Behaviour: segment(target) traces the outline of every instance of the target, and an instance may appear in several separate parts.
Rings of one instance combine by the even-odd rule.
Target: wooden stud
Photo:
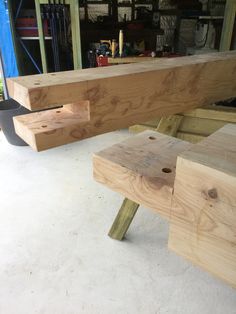
[[[231,107],[215,105],[211,105],[207,106],[182,113],[184,117],[193,117],[197,118],[215,120],[228,122],[232,123],[236,123],[236,109],[235,107]]]
[[[43,72],[46,73],[48,72],[47,63],[46,52],[44,36],[42,21],[41,15],[40,2],[39,0],[35,0],[35,4],[37,23],[38,29],[39,43],[40,47],[41,59],[42,64]]]
[[[119,211],[110,230],[108,235],[112,238],[118,240],[123,240],[134,217],[140,205],[136,203],[126,198],[125,198]]]
[[[221,38],[220,47],[220,51],[226,51],[230,50],[232,40],[232,36],[234,27],[236,11],[236,0],[226,0],[225,13],[223,26]]]
[[[79,8],[79,1],[77,0],[70,0],[70,7],[71,25],[72,39],[73,55],[74,69],[81,69],[82,67],[81,45],[80,30]]]

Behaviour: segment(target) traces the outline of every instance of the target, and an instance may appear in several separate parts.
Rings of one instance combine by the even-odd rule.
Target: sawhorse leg
[[[127,231],[140,205],[136,203],[126,198],[125,198],[121,207],[110,230],[108,235],[112,238],[120,241],[124,238]]]

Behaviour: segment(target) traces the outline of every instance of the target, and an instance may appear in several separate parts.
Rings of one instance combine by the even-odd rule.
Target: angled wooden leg
[[[121,207],[110,230],[108,235],[112,238],[121,241],[124,237],[140,205],[136,203],[126,198],[125,198]]]

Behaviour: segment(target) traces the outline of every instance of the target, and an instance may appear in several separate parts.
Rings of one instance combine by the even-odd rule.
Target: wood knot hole
[[[157,138],[153,136],[149,136],[150,141],[151,140],[155,140]]]
[[[213,199],[216,199],[218,196],[217,191],[214,187],[213,189],[208,190],[208,196]]]

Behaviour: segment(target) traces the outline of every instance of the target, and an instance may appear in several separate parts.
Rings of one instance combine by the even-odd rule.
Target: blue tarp
[[[7,4],[7,0],[0,0],[0,49],[2,53],[3,63],[6,78],[7,77],[14,77],[19,75],[16,60],[15,52],[13,44],[11,29]]]

